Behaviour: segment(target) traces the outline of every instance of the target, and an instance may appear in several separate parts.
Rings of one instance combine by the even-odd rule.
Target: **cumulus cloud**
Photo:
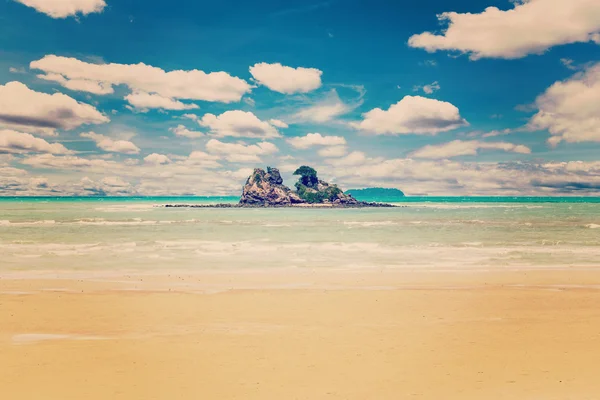
[[[205,114],[199,122],[200,126],[208,127],[213,135],[219,137],[225,137],[229,136],[234,137],[263,138],[272,138],[280,136],[278,130],[272,125],[267,122],[262,121],[251,112],[246,112],[237,110],[227,111],[217,116],[213,114]]]
[[[46,74],[39,74],[36,76],[40,79],[59,83],[62,86],[73,91],[80,91],[100,95],[111,94],[115,92],[112,86],[103,82],[99,82],[81,79],[77,79],[67,80],[63,75],[52,73]]]
[[[120,177],[116,176],[108,176],[96,181],[87,177],[82,178],[77,186],[81,188],[81,194],[91,196],[118,196],[135,195],[137,193],[131,184],[125,181]]]
[[[460,156],[477,155],[480,150],[495,150],[525,154],[530,154],[531,150],[527,146],[514,144],[506,142],[485,142],[474,140],[469,141],[455,140],[450,142],[438,145],[428,145],[415,151],[410,156],[418,158],[443,159]]]
[[[26,171],[15,168],[0,168],[0,193],[5,194],[68,195],[93,195],[98,196],[124,194],[147,195],[225,195],[238,194],[241,186],[249,174],[248,169],[217,169],[219,156],[194,151],[189,157],[170,157],[171,163],[159,164],[148,162],[132,162],[132,159],[121,160],[108,160],[86,156],[57,156],[49,154],[30,156],[25,158],[15,157],[13,162],[18,162],[36,169],[46,169],[55,172],[44,177],[28,176]],[[41,184],[46,184],[45,189],[39,186],[33,187],[37,178],[48,178]],[[119,187],[124,188],[121,193],[117,193]]]
[[[43,134],[54,135],[56,129],[70,130],[86,124],[100,124],[110,122],[109,118],[90,105],[78,102],[74,99],[61,93],[48,94],[34,91],[30,89],[25,85],[16,81],[0,86],[0,125],[5,127]]]
[[[600,186],[600,162],[541,163],[529,161],[521,162],[495,163],[462,162],[448,159],[433,160],[409,158],[397,158],[387,159],[379,157],[370,157],[363,153],[355,152],[344,158],[326,160],[328,166],[324,169],[330,177],[335,177],[337,183],[342,187],[397,187],[412,195],[500,195],[515,196],[565,194],[597,194]]]
[[[330,147],[325,147],[318,150],[318,155],[322,157],[340,157],[344,156],[347,152],[347,150],[348,150],[346,146],[328,146]]]
[[[370,134],[392,135],[407,134],[435,134],[459,128],[468,125],[467,121],[460,116],[459,109],[451,103],[417,96],[405,96],[402,100],[390,106],[388,110],[376,108],[364,114],[362,121],[350,125],[356,128]]]
[[[278,149],[274,144],[267,142],[261,142],[254,145],[247,145],[239,143],[225,143],[212,138],[206,145],[206,150],[210,153],[222,156],[229,162],[243,163],[250,162],[261,162],[260,156],[272,154],[278,151]]]
[[[216,168],[222,166],[218,161],[220,158],[220,156],[212,154],[207,153],[202,151],[192,151],[188,157],[185,161],[185,164],[195,166],[206,168]]]
[[[102,12],[106,4],[104,0],[14,0],[34,9],[51,17],[57,19],[62,19],[78,15],[78,14],[85,15]]]
[[[101,159],[91,159],[74,156],[56,156],[52,154],[42,154],[23,159],[21,163],[37,168],[60,169],[66,169],[71,171],[95,168],[100,172],[112,169],[119,164]]]
[[[113,85],[126,85],[134,93],[132,100],[139,103],[145,103],[152,105],[163,103],[172,107],[182,107],[178,105],[177,99],[198,100],[227,103],[239,101],[243,95],[251,90],[251,86],[244,80],[230,75],[225,72],[216,72],[206,73],[200,70],[177,70],[168,72],[162,69],[141,63],[137,64],[97,64],[85,62],[78,59],[53,55],[49,55],[30,63],[30,68],[43,71],[65,87],[70,81],[94,83],[104,88],[105,91],[112,90]],[[84,85],[80,85],[78,90],[94,92],[85,89]],[[191,105],[184,105],[184,110]]]
[[[143,92],[136,92],[125,96],[125,100],[129,102],[135,108],[144,112],[148,111],[150,109],[180,110],[198,109],[200,107],[195,104],[186,104],[179,101],[156,94],[151,94]]]
[[[163,165],[168,164],[172,162],[166,155],[156,153],[152,153],[144,158],[144,161],[149,164],[158,165]]]
[[[129,154],[137,154],[141,151],[135,144],[130,141],[124,140],[115,140],[109,137],[104,135],[91,132],[81,133],[80,136],[85,138],[89,138],[95,142],[97,147],[105,151],[110,152]]]
[[[427,194],[432,195],[541,195],[564,194],[597,195],[600,189],[600,162],[523,162],[493,163],[463,162],[446,159],[434,160],[410,158],[393,158],[373,157],[361,152],[353,152],[344,157],[338,157],[325,160],[326,165],[313,165],[327,179],[333,179],[343,188],[375,186],[399,188],[411,195]],[[151,163],[130,163],[126,160],[121,161],[48,154],[31,155],[25,158],[15,157],[9,162],[19,162],[37,169],[47,169],[57,172],[44,177],[32,176],[22,169],[0,166],[0,193],[5,194],[99,195],[108,194],[107,187],[129,187],[129,193],[148,195],[238,195],[241,186],[251,171],[247,165],[243,168],[225,169],[217,164],[220,157],[229,153],[236,154],[239,149],[228,149],[220,155],[194,151],[189,157],[171,157],[172,163],[158,165]],[[279,166],[282,171],[291,172],[303,163],[299,160]],[[249,153],[258,153],[263,151],[254,149]],[[103,189],[94,192],[93,187]]]
[[[190,138],[197,138],[201,137],[205,135],[203,132],[195,131],[190,130],[183,125],[181,125],[181,124],[176,127],[171,128],[168,130],[178,136]]]
[[[411,36],[408,42],[409,46],[433,52],[440,50],[450,50],[470,54],[471,59],[488,58],[498,58],[511,59],[520,58],[530,54],[539,54],[553,46],[572,43],[593,41],[600,44],[600,3],[596,0],[526,0],[522,1],[514,1],[514,8],[507,10],[501,10],[495,7],[489,7],[480,13],[467,13],[445,12],[437,16],[440,21],[449,25],[441,34],[426,32]]]
[[[298,149],[306,149],[315,146],[342,146],[346,144],[345,138],[340,136],[324,136],[319,133],[310,133],[306,135],[301,137],[296,137],[288,139],[287,142],[294,147]]]
[[[59,143],[50,143],[43,139],[34,137],[34,136],[28,133],[24,133],[11,130],[1,129],[0,132],[0,153],[10,153],[14,154],[27,153],[40,153],[63,154],[70,154],[72,152]]]
[[[321,87],[321,79],[322,71],[314,68],[304,68],[302,67],[294,68],[277,63],[273,64],[263,63],[257,63],[249,69],[251,74],[257,83],[265,86],[274,91],[285,94],[300,93],[306,93]]]
[[[547,129],[552,136],[548,141],[550,145],[556,145],[562,141],[571,143],[584,142],[600,142],[600,112],[598,106],[600,102],[600,63],[596,63],[581,73],[577,74],[565,81],[556,82],[537,98],[535,103],[538,111],[530,120],[528,125],[529,129]]]

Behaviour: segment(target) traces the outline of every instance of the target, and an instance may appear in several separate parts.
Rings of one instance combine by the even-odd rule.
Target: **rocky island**
[[[293,174],[300,176],[295,185],[296,191],[284,185],[279,169],[268,167],[266,171],[260,168],[255,168],[253,172],[248,178],[243,188],[239,204],[192,205],[186,204],[169,204],[164,207],[226,208],[257,207],[324,207],[347,208],[376,207],[395,207],[387,203],[368,202],[356,200],[352,195],[343,192],[337,185],[326,182],[318,178],[316,170],[308,166],[301,166]]]

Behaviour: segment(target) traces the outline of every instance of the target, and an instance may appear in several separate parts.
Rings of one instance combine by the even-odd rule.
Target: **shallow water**
[[[159,206],[168,203],[200,203],[235,200],[231,198],[129,198],[113,199],[51,198],[19,199],[0,199],[0,274],[28,270],[60,271],[133,270],[137,271],[256,268],[430,268],[438,269],[600,267],[600,204],[597,199],[571,198],[553,198],[550,202],[541,198],[407,198],[399,208],[353,209],[205,209],[165,208]]]

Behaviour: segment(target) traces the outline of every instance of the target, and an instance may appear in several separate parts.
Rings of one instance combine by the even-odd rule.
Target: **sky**
[[[417,2],[387,0],[217,1],[179,0],[175,2],[122,0],[0,0],[0,196],[238,195],[248,175],[257,167],[279,167],[288,186],[295,182],[292,172],[300,165],[314,166],[321,178],[336,183],[344,189],[370,187],[400,188],[408,195],[496,195],[503,196],[598,195],[600,191],[600,2],[596,0],[421,0]]]

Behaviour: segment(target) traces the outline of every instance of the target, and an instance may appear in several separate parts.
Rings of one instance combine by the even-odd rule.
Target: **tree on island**
[[[311,167],[307,166],[300,166],[292,175],[300,175],[299,183],[307,187],[312,188],[318,185],[317,171]]]

